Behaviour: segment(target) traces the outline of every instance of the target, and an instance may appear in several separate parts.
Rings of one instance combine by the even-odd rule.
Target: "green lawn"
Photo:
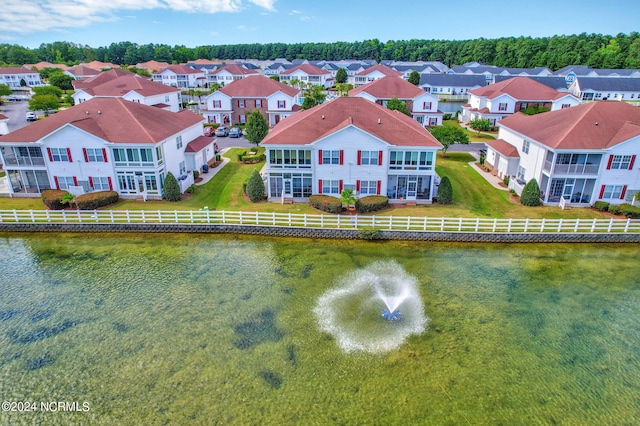
[[[446,176],[452,181],[454,203],[450,205],[434,205],[409,207],[391,207],[376,214],[381,215],[446,217],[534,218],[587,218],[604,217],[601,213],[591,209],[573,209],[564,211],[557,207],[526,207],[513,200],[509,192],[495,188],[481,175],[485,172],[469,162],[474,161],[474,157],[464,152],[448,152],[444,159],[438,153],[436,170],[441,177]],[[122,200],[111,208],[121,210],[197,210],[206,206],[211,210],[280,212],[303,213],[319,213],[306,203],[284,204],[269,202],[251,203],[242,196],[242,184],[247,181],[253,169],[261,169],[265,163],[253,164],[242,164],[237,161],[237,155],[242,149],[231,149],[224,155],[231,160],[206,185],[198,186],[195,193],[188,196],[180,202]],[[43,204],[39,198],[0,198],[0,210],[18,209],[43,209]]]

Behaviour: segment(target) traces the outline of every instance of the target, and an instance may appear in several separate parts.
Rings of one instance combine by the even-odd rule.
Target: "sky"
[[[376,0],[61,0],[1,0],[0,15],[0,42],[35,48],[44,43],[65,41],[97,48],[116,42],[129,41],[140,45],[152,43],[193,47],[207,45],[258,43],[336,42],[341,41],[350,42],[377,39],[381,41],[419,39],[459,40],[524,36],[541,37],[587,33],[613,35],[640,31],[640,0],[581,0],[577,2],[564,2],[556,0],[513,1],[481,0],[406,0],[397,2]]]

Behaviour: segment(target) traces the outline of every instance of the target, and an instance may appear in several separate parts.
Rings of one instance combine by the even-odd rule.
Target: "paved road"
[[[6,101],[0,108],[3,114],[9,118],[8,125],[9,132],[13,131],[26,126],[30,124],[31,122],[26,121],[25,117],[28,106],[28,101]]]
[[[242,148],[248,148],[255,147],[255,145],[251,143],[243,136],[239,138],[221,137],[216,137],[215,140],[218,146],[218,149],[221,150],[227,148],[239,147]]]

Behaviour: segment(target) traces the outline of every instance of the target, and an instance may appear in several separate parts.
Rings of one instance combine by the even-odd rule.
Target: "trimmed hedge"
[[[342,210],[342,202],[340,198],[333,197],[325,195],[311,195],[309,198],[309,204],[316,209],[330,213],[336,214],[340,214]]]
[[[76,202],[78,209],[83,210],[93,210],[115,203],[119,200],[119,196],[117,192],[113,191],[98,191],[80,195],[76,198]]]
[[[355,206],[357,213],[365,213],[377,211],[386,208],[389,204],[389,198],[385,196],[374,195],[360,198],[356,201]]]
[[[46,207],[51,210],[63,210],[68,206],[62,202],[62,197],[69,193],[66,190],[50,189],[47,190],[43,190],[42,193],[41,198]]]
[[[609,205],[608,210],[608,212],[614,214],[614,215],[618,215],[621,213],[619,205]]]
[[[608,210],[610,203],[602,201],[596,201],[594,204],[594,208],[599,211],[604,212],[608,211]]]
[[[628,218],[630,218],[635,219],[640,218],[640,208],[639,208],[627,203],[623,204],[622,203],[619,207],[620,209],[620,213]]]

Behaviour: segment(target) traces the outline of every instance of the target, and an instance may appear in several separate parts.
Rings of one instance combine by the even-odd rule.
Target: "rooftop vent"
[[[382,119],[378,118],[377,124],[381,124],[381,120]]]

